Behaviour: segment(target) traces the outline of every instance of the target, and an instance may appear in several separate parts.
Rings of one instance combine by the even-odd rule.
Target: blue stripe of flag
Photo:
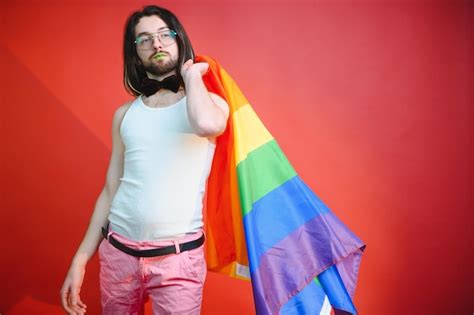
[[[301,226],[306,222],[317,216],[330,211],[298,176],[295,176],[254,203],[252,210],[243,218],[246,235],[247,240],[259,240],[259,243],[248,242],[248,246],[250,265],[250,271],[253,272],[259,267],[260,258],[265,252]]]
[[[280,313],[282,315],[295,315],[316,314],[320,314],[324,301],[326,295],[323,289],[320,284],[316,283],[315,281],[311,281],[306,287],[291,299],[281,308]]]
[[[331,304],[335,309],[342,310],[348,312],[352,314],[356,314],[356,310],[351,298],[348,293],[336,266],[332,265],[327,269],[323,272],[318,275],[319,282],[326,293]]]

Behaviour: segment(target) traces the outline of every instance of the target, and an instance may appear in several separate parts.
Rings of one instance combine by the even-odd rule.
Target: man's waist
[[[135,220],[133,221],[124,217],[118,216],[111,212],[109,216],[110,225],[110,229],[125,240],[129,240],[133,242],[145,243],[162,242],[177,240],[197,232],[201,230],[203,226],[202,216],[187,219],[189,220],[163,221],[156,220],[152,222],[148,220],[143,221],[139,220]]]
[[[194,249],[200,247],[204,242],[204,233],[201,229],[196,232],[187,234],[172,240],[154,241],[134,241],[112,230],[109,224],[108,226],[102,228],[102,233],[105,239],[112,245],[118,249],[132,256],[139,257],[152,257],[172,254]]]

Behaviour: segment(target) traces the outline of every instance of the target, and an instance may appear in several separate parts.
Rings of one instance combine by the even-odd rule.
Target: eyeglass
[[[163,46],[168,46],[174,44],[176,40],[177,33],[172,30],[167,30],[159,32],[141,35],[136,38],[134,42],[138,50],[147,50],[152,49],[154,43],[155,37],[160,41]]]

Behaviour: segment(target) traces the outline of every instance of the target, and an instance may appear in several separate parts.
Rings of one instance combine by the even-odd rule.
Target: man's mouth
[[[152,59],[159,60],[163,59],[163,58],[167,57],[167,53],[163,52],[159,52],[157,53],[154,55],[153,55]]]

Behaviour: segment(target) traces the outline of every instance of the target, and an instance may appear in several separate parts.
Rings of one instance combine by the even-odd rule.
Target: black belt
[[[102,233],[105,239],[108,239],[109,243],[119,250],[132,256],[139,257],[152,257],[165,255],[172,254],[176,253],[176,247],[173,245],[168,246],[154,249],[144,250],[137,250],[130,248],[116,240],[112,235],[108,236],[108,228],[102,227]],[[204,233],[201,237],[195,240],[183,243],[179,245],[180,252],[191,250],[200,247],[204,242]]]

